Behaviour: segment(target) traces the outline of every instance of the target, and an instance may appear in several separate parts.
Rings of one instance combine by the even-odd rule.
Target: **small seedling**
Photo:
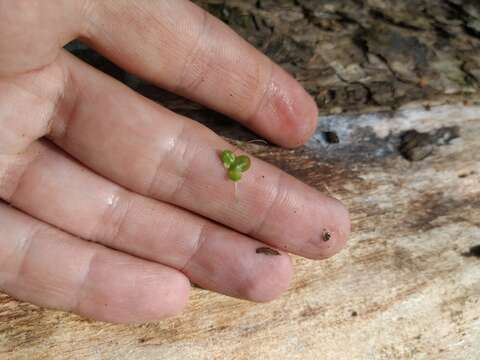
[[[228,169],[228,178],[234,182],[240,181],[244,172],[248,171],[251,165],[251,162],[249,157],[245,155],[236,156],[232,151],[228,150],[224,150],[221,155],[221,159],[223,163],[224,167]]]

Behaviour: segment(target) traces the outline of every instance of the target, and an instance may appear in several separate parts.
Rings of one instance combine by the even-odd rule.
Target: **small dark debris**
[[[426,133],[420,133],[414,130],[409,131],[402,136],[402,142],[399,150],[404,158],[410,161],[419,161],[423,160],[432,154],[433,150],[433,145],[431,141],[430,135]]]
[[[330,144],[338,144],[340,141],[338,136],[336,132],[331,131],[327,131],[323,133],[325,140]]]
[[[261,254],[269,256],[277,256],[282,255],[278,251],[268,247],[259,247],[261,248],[257,248],[256,251],[257,254]]]
[[[410,130],[404,133],[401,137],[401,143],[399,149],[400,152],[404,158],[410,161],[419,161],[423,160],[432,154],[435,146],[440,146],[447,145],[454,139],[459,137],[459,131],[458,127],[445,127],[429,133],[421,133],[415,130]]]
[[[480,245],[476,245],[476,246],[471,247],[468,252],[463,254],[466,257],[473,257],[480,258]]]
[[[432,105],[428,104],[424,106],[425,110],[427,111],[431,111],[431,106]]]
[[[455,139],[460,137],[460,132],[458,127],[454,126],[455,127],[449,127],[441,128],[434,132],[432,136],[434,141],[435,145],[441,146],[450,144],[451,141]]]
[[[326,230],[324,230],[322,236],[323,241],[328,242],[330,240],[332,236],[330,232]]]
[[[141,343],[141,344],[146,342],[146,339],[145,338],[142,338],[138,339],[138,342]]]
[[[358,312],[356,311],[352,311],[351,314],[352,317],[357,317],[358,316]]]
[[[476,174],[474,173],[476,172],[472,171],[468,173],[463,173],[458,175],[459,178],[466,178],[470,176]]]
[[[229,328],[229,326],[223,325],[221,326],[215,327],[213,326],[208,329],[209,332],[214,332],[223,331]]]

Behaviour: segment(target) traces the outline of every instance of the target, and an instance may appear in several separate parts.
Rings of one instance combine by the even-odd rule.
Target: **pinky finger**
[[[161,319],[181,312],[187,303],[190,286],[188,279],[181,273],[169,267],[139,259],[74,237],[30,217],[0,202],[0,227],[2,234],[0,238],[0,289],[13,297],[42,306],[74,312],[83,316],[103,321],[122,323],[137,323]]]

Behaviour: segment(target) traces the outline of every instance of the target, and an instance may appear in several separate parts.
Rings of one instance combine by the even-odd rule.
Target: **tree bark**
[[[295,0],[197,0],[201,5],[221,18],[248,40],[297,77],[317,100],[322,112],[316,134],[304,148],[286,151],[271,145],[247,142],[258,137],[219,115],[160,90],[124,72],[77,42],[68,47],[80,57],[128,84],[143,94],[179,112],[201,121],[244,150],[276,165],[316,188],[342,199],[351,210],[353,230],[349,245],[341,255],[322,263],[294,257],[296,276],[289,292],[275,302],[259,305],[229,298],[194,288],[189,310],[177,319],[141,326],[113,326],[85,320],[73,315],[43,309],[0,295],[0,359],[7,359],[316,359],[480,359],[480,121],[480,2],[464,0]]]
[[[296,76],[316,99],[322,112],[361,111],[394,108],[414,101],[433,102],[443,102],[456,95],[477,100],[480,81],[480,3],[475,0],[408,0],[404,1],[388,0],[285,0],[281,1],[265,0],[230,0],[226,1],[199,0],[195,1],[222,19],[246,39]]]

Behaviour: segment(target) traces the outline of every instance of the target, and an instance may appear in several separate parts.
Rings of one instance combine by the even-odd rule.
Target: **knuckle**
[[[190,263],[195,260],[195,258],[200,251],[203,245],[207,240],[209,236],[208,231],[209,233],[209,225],[208,223],[204,223],[200,228],[198,234],[195,239],[194,244],[192,247],[192,249],[191,253],[187,258],[184,264],[181,269],[181,272],[188,272]]]
[[[195,40],[192,43],[192,49],[189,54],[186,55],[184,60],[178,83],[175,90],[181,92],[193,92],[209,75],[212,68],[212,64],[204,59],[208,56],[205,46],[206,40],[205,42],[204,34],[208,31],[210,15],[205,11],[203,11],[203,21],[197,36]]]
[[[266,196],[264,200],[261,203],[262,210],[261,214],[258,218],[258,221],[252,228],[248,233],[250,235],[254,238],[262,234],[266,225],[267,225],[271,218],[272,213],[274,213],[276,209],[282,206],[282,204],[288,196],[288,191],[284,184],[285,179],[284,178],[285,176],[283,172],[278,172],[278,176],[277,180],[273,186],[269,187],[269,191],[264,191],[262,196]]]
[[[166,152],[162,154],[154,167],[148,186],[144,192],[147,196],[163,200],[169,202],[174,202],[177,197],[181,194],[185,188],[191,181],[192,166],[195,162],[202,150],[196,137],[201,137],[203,132],[202,130],[203,126],[199,125],[183,123],[180,129],[172,138],[172,144]],[[164,176],[169,170],[173,176]]]
[[[40,147],[34,145],[37,140],[48,134],[52,122],[56,114],[58,105],[63,95],[66,81],[63,68],[57,64],[51,64],[45,68],[25,74],[7,78],[0,78],[0,131],[0,198],[8,201],[14,194],[23,174],[31,163],[40,153]]]
[[[122,235],[122,228],[128,216],[128,212],[134,204],[134,196],[129,192],[120,188],[107,199],[106,207],[103,215],[99,218],[97,227],[89,237],[93,241],[111,245],[114,245]]]
[[[246,112],[250,116],[245,120],[249,121],[254,118],[257,113],[259,112],[265,101],[265,99],[271,87],[273,71],[273,64],[269,59],[267,63],[259,61],[254,64],[256,66],[251,66],[249,71],[244,78],[245,83],[243,87],[247,90],[244,92],[248,97],[244,100],[250,107],[250,111]]]
[[[42,224],[35,223],[31,225],[29,229],[21,238],[17,239],[17,244],[15,253],[10,256],[7,260],[0,263],[0,267],[4,276],[0,276],[0,286],[7,286],[10,281],[13,285],[23,278],[27,278],[32,275],[28,271],[29,253],[33,244],[42,233],[46,233],[49,229]]]
[[[18,188],[19,188],[23,177],[28,168],[42,152],[42,148],[39,146],[31,146],[27,151],[21,154],[16,154],[12,155],[8,154],[0,154],[0,199],[10,202],[14,198]]]
[[[11,78],[0,79],[0,113],[0,154],[13,155],[23,153],[34,142],[48,133],[52,121],[55,115],[58,104],[62,97],[65,87],[65,76],[63,68],[57,64],[51,64],[45,68]]]

